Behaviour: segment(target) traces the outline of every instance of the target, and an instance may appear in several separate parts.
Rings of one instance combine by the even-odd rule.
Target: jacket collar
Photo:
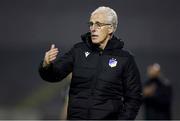
[[[124,42],[120,39],[113,35],[112,37],[108,42],[104,50],[121,49],[122,49],[124,45]],[[95,44],[92,43],[91,38],[91,33],[89,32],[87,33],[86,33],[82,35],[81,36],[82,39],[88,47],[94,50],[94,49],[97,50],[101,50],[99,47],[99,45]]]

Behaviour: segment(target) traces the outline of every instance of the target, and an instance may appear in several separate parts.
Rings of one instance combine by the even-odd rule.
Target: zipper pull
[[[100,57],[103,53],[103,51],[100,51],[99,53]]]

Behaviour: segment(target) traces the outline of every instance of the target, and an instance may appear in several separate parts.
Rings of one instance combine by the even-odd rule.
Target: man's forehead
[[[92,14],[90,18],[90,21],[97,22],[106,22],[107,20],[107,14],[106,14],[102,12],[97,12],[99,13]]]

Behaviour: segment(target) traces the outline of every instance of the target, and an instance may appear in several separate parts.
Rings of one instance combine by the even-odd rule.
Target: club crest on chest
[[[117,60],[115,58],[111,58],[109,61],[109,66],[112,68],[117,66]]]

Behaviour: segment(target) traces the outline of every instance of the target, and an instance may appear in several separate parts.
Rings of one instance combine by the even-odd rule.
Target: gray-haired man
[[[82,37],[83,42],[75,44],[73,48],[63,56],[56,60],[58,50],[53,44],[50,50],[46,52],[44,59],[40,66],[39,71],[42,78],[47,81],[53,82],[57,82],[65,78],[68,74],[72,72],[72,77],[69,94],[69,98],[67,115],[67,119],[131,119],[135,119],[138,111],[141,104],[142,97],[141,88],[141,84],[139,72],[133,57],[129,52],[122,49],[124,44],[121,40],[114,36],[114,33],[117,27],[118,21],[116,12],[112,9],[108,7],[100,7],[92,12],[89,23],[90,32],[86,33]]]

